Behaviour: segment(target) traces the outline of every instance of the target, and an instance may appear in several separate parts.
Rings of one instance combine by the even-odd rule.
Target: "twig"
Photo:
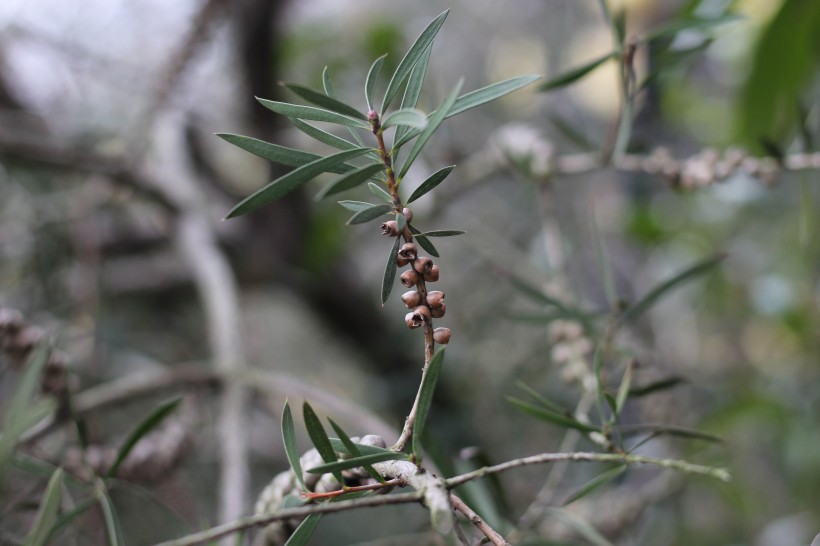
[[[401,480],[395,479],[381,483],[377,483],[359,486],[355,486],[347,487],[333,491],[325,492],[304,492],[300,495],[304,498],[312,500],[334,498],[348,493],[366,491],[371,491],[405,485]]]
[[[450,499],[454,509],[462,514],[474,525],[480,530],[491,543],[497,546],[510,546],[508,542],[465,503],[457,496],[451,493]]]

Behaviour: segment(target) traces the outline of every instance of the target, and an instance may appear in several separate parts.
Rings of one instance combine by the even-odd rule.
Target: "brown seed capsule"
[[[441,291],[431,291],[427,293],[426,301],[427,305],[432,309],[434,309],[444,304],[444,300],[445,294]]]
[[[416,258],[413,264],[413,268],[418,272],[422,274],[425,274],[429,272],[433,266],[433,261],[428,257],[425,256]]]
[[[419,306],[405,316],[405,321],[409,328],[414,329],[422,326],[424,322],[430,319],[430,310],[425,306]]]
[[[451,332],[449,328],[443,327],[434,329],[433,336],[435,342],[442,345],[446,345],[450,340]]]
[[[431,269],[427,272],[423,273],[423,277],[426,282],[434,282],[438,281],[439,277],[439,269],[438,265],[432,265]]]
[[[382,234],[386,235],[390,237],[396,237],[398,234],[398,229],[397,222],[393,220],[385,222],[381,226]]]
[[[404,209],[403,207],[402,213],[405,217],[407,222],[408,223],[412,222],[413,217],[413,213],[410,209],[405,207]]]
[[[417,257],[417,248],[415,244],[411,243],[406,243],[398,250],[398,255],[408,260],[415,260]]]
[[[421,295],[416,291],[409,291],[402,295],[401,299],[407,307],[407,308],[412,309],[419,306],[421,302]]]
[[[444,316],[446,312],[446,306],[442,301],[439,306],[431,310],[432,317],[436,318],[440,318]]]
[[[409,264],[410,260],[401,256],[400,254],[397,254],[396,259],[396,263],[399,268],[403,267]]]
[[[403,286],[407,288],[412,288],[418,283],[419,279],[419,274],[414,270],[410,269],[402,273],[400,277],[400,280]]]

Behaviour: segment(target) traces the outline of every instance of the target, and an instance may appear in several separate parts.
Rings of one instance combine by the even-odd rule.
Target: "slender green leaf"
[[[743,20],[743,16],[729,13],[713,18],[701,18],[697,17],[678,19],[669,24],[650,30],[640,38],[640,42],[646,42],[648,41],[672,37],[679,32],[686,30],[702,30],[736,21]]]
[[[412,432],[412,450],[416,460],[420,462],[422,447],[421,442],[424,429],[431,405],[436,386],[441,370],[445,353],[445,347],[440,347],[435,353],[430,362],[421,384],[418,397],[419,402],[415,421]]]
[[[394,451],[375,446],[360,444],[356,443],[355,446],[358,451],[358,455],[353,453],[341,439],[337,438],[330,438],[331,445],[336,452],[344,453],[351,456],[369,455],[383,453],[395,453]]]
[[[386,202],[392,205],[392,198],[389,193],[380,186],[372,182],[368,182],[368,188],[372,194],[380,198]]]
[[[579,488],[572,493],[562,502],[562,506],[566,506],[580,499],[593,491],[615,479],[624,473],[628,469],[627,465],[619,465],[602,473]]]
[[[440,256],[436,248],[430,240],[422,235],[423,236],[418,236],[421,232],[415,228],[411,225],[410,227],[411,231],[414,235],[419,245],[429,254],[434,257],[438,257]]]
[[[413,68],[409,77],[401,103],[400,108],[414,108],[417,106],[423,85],[432,48],[432,43],[424,52]],[[406,126],[398,126],[394,136],[394,143],[399,141],[410,129]],[[392,154],[395,163],[398,159],[399,149],[394,146]]]
[[[458,97],[446,116],[448,118],[468,110],[490,102],[524,87],[541,78],[539,75],[528,75],[515,77],[483,87]]]
[[[332,81],[330,77],[329,70],[326,65],[323,69],[322,76],[323,88],[326,95],[332,98],[336,98],[337,97]]]
[[[118,546],[125,543],[122,539],[122,532],[115,508],[109,495],[104,486],[100,485],[97,497],[98,502],[100,506],[105,524],[108,542],[109,546]]]
[[[410,74],[413,68],[416,64],[423,56],[435,37],[447,16],[449,12],[449,9],[441,14],[428,25],[422,32],[408,51],[397,67],[387,87],[382,104],[382,112],[386,111],[392,101]]]
[[[44,342],[34,350],[28,360],[24,371],[6,410],[6,414],[3,420],[2,435],[0,439],[0,491],[4,482],[5,473],[14,452],[15,447],[20,436],[31,424],[28,418],[31,406],[30,399],[38,387],[42,373],[50,353],[50,347]]]
[[[587,541],[595,546],[614,546],[614,544],[605,538],[592,524],[582,517],[561,509],[550,507],[545,507],[544,509],[550,517],[558,519],[567,526],[571,528]]]
[[[635,365],[635,360],[630,360],[628,363],[620,384],[616,399],[615,412],[619,416],[627,399],[629,394]]]
[[[374,110],[374,104],[373,97],[376,85],[387,54],[385,54],[376,59],[371,66],[368,72],[366,79],[365,90],[366,102],[369,110]]]
[[[366,455],[340,460],[308,469],[307,472],[315,474],[322,474],[341,471],[390,460],[403,460],[407,459],[407,455],[400,452],[390,452],[386,453],[382,453]]]
[[[357,212],[379,206],[374,204],[366,202],[347,200],[342,201],[338,201],[338,205],[339,204],[348,210],[355,212]]]
[[[323,93],[318,92],[301,85],[289,83],[285,83],[284,86],[292,91],[299,96],[311,103],[324,109],[340,114],[365,121],[368,120],[366,116],[355,108]]]
[[[311,125],[297,118],[289,118],[295,127],[307,135],[316,140],[335,148],[342,150],[348,150],[357,148],[357,145],[345,139]],[[315,156],[314,159],[321,156],[310,154]]]
[[[349,454],[354,458],[363,456],[356,445],[347,434],[335,421],[328,417],[329,422],[341,441],[343,442]],[[368,463],[364,462],[361,465],[371,477],[381,483],[385,482],[384,478]]]
[[[420,186],[413,191],[407,202],[408,204],[413,202],[421,197],[439,185],[452,171],[455,167],[455,165],[451,165],[443,168],[430,175]]]
[[[634,397],[641,397],[656,392],[674,387],[685,382],[684,378],[677,376],[674,376],[666,378],[644,385],[630,388],[629,396]]]
[[[309,163],[321,158],[319,155],[290,148],[267,142],[250,137],[227,133],[217,133],[216,135],[227,142],[236,146],[257,156],[272,162],[293,167],[298,167]]]
[[[323,460],[327,463],[334,463],[337,459],[336,454],[320,420],[312,408],[306,400],[303,405],[303,415],[307,431],[310,438]],[[332,474],[341,485],[345,483],[340,471],[333,471]]]
[[[316,529],[321,518],[322,514],[310,514],[302,521],[293,533],[288,539],[284,546],[306,546],[309,542]]]
[[[182,400],[182,398],[177,398],[162,404],[157,408],[136,427],[129,435],[120,448],[114,462],[106,473],[106,477],[111,477],[115,475],[118,469],[134,447],[142,438],[157,427],[168,416],[176,409]]]
[[[520,380],[516,382],[516,386],[537,400],[537,401],[548,409],[560,414],[566,414],[567,410],[564,408],[544,397],[523,381]]]
[[[716,443],[722,443],[723,439],[718,436],[697,430],[678,426],[668,425],[636,424],[634,425],[619,425],[618,429],[620,433],[626,436],[632,436],[637,434],[652,433],[653,436],[662,435],[666,435],[701,440]]]
[[[722,262],[725,258],[726,254],[721,253],[703,260],[688,268],[662,283],[656,287],[640,300],[626,310],[621,317],[621,321],[625,323],[634,320],[650,308],[661,298],[673,289],[686,282],[694,278],[710,271]]]
[[[381,164],[375,163],[360,167],[343,175],[323,188],[316,196],[317,201],[347,190],[362,184],[385,167]]]
[[[260,103],[267,108],[279,114],[292,118],[325,122],[352,127],[360,128],[369,130],[370,127],[367,122],[331,111],[315,107],[299,105],[257,98]]]
[[[438,109],[429,116],[427,127],[421,132],[408,153],[408,156],[403,163],[398,175],[399,183],[405,175],[416,158],[432,135],[438,128],[443,121],[453,105],[463,84],[461,79]]]
[[[367,152],[370,148],[358,148],[353,150],[346,150],[316,160],[300,167],[275,180],[243,200],[228,213],[226,219],[246,214],[263,206],[289,193],[308,181],[338,165],[348,160],[362,155]]]
[[[51,527],[47,538],[46,539],[46,544],[57,535],[60,531],[80,516],[97,503],[96,499],[92,497],[85,499],[77,504],[69,511],[59,516]]]
[[[396,236],[394,242],[388,257],[383,278],[381,294],[381,300],[382,306],[385,304],[389,297],[393,287],[397,270],[397,263],[396,259],[400,244],[402,240],[402,236]]]
[[[562,414],[546,408],[539,407],[519,399],[512,397],[507,397],[508,401],[521,411],[542,420],[562,427],[575,429],[584,432],[594,432],[599,431],[598,427],[583,423],[568,414]]]
[[[435,231],[431,231],[420,234],[425,237],[448,237],[461,235],[466,233],[465,231],[457,230],[437,230]]]
[[[414,108],[398,109],[392,112],[385,117],[381,124],[382,128],[387,128],[393,126],[404,126],[419,129],[424,129],[427,124],[427,116],[422,112]]]
[[[519,278],[509,274],[507,277],[510,282],[517,290],[526,295],[538,303],[549,307],[553,307],[562,312],[569,314],[577,315],[579,313],[571,311],[561,302],[555,298],[549,296],[542,291]]]
[[[378,218],[383,215],[387,214],[393,210],[392,205],[375,205],[371,207],[355,213],[347,222],[348,225],[360,224],[368,222]]]
[[[59,468],[52,474],[39,505],[38,510],[29,533],[25,541],[25,546],[44,546],[49,538],[52,529],[56,522],[61,500],[61,495],[63,470]]]
[[[605,63],[611,59],[617,58],[621,53],[617,51],[613,51],[590,62],[562,74],[546,82],[537,88],[540,91],[547,91],[566,86],[575,82]]]
[[[300,455],[296,440],[295,428],[291,410],[288,402],[286,401],[283,412],[281,424],[283,443],[288,461],[298,483],[302,491],[307,490],[303,477],[303,472],[300,460]]]

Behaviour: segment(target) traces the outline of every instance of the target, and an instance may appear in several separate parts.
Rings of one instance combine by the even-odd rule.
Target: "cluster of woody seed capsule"
[[[402,294],[402,300],[407,308],[411,310],[405,317],[405,322],[409,328],[413,329],[425,326],[429,326],[434,342],[443,345],[448,343],[451,333],[449,328],[440,327],[432,330],[432,318],[442,318],[446,311],[443,291],[427,291],[427,283],[437,282],[439,278],[439,266],[434,264],[431,258],[418,255],[418,250],[415,244],[411,242],[406,242],[399,248],[396,258],[397,266],[401,268],[410,265],[411,267],[400,275],[400,281],[404,287],[414,289]],[[388,221],[381,225],[383,234],[393,237],[404,236],[406,240],[412,238],[408,227],[400,234],[396,221]],[[412,219],[412,211],[404,207],[403,212],[409,226]]]

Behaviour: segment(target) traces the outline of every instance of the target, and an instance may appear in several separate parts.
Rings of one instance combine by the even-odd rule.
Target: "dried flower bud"
[[[385,222],[381,226],[382,234],[386,235],[390,237],[396,237],[398,234],[398,229],[397,222],[393,220]]]
[[[407,308],[412,309],[419,306],[421,302],[421,294],[416,291],[409,291],[402,295],[401,299],[407,307]]]
[[[436,318],[440,318],[443,317],[446,312],[446,306],[442,301],[439,306],[431,310],[432,317]]]
[[[444,304],[444,300],[445,294],[441,291],[431,291],[427,293],[426,302],[431,309],[435,309],[439,307]]]
[[[413,213],[410,209],[405,207],[404,209],[403,207],[402,213],[405,217],[408,224],[412,221],[413,217]]]
[[[398,254],[408,260],[415,260],[417,257],[417,248],[415,244],[411,243],[406,243],[399,249]]]
[[[403,286],[407,288],[412,288],[418,283],[419,279],[419,274],[414,270],[410,269],[402,273],[400,277],[400,280]]]
[[[446,345],[450,340],[451,332],[449,328],[444,327],[440,327],[435,329],[433,333],[433,337],[435,342],[442,345]]]
[[[431,269],[427,272],[423,273],[423,277],[426,282],[434,282],[438,281],[439,277],[439,269],[438,265],[432,265]]]
[[[430,319],[430,310],[424,306],[419,306],[405,316],[405,320],[408,327],[414,329],[422,326],[425,321]]]
[[[431,258],[425,256],[416,258],[413,264],[413,268],[417,271],[422,274],[428,273],[431,269],[433,267],[433,263]]]

